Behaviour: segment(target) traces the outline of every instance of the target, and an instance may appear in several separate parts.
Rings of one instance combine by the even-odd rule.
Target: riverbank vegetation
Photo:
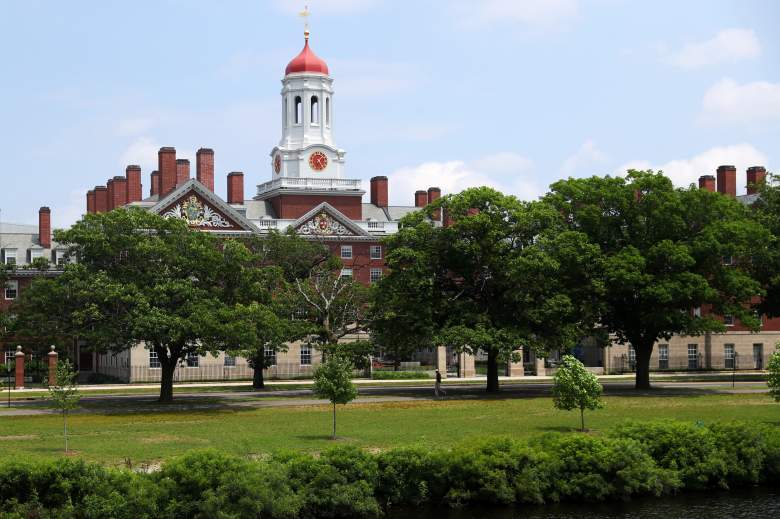
[[[735,422],[703,425],[692,422],[659,422],[623,423],[605,435],[550,433],[522,440],[500,437],[485,437],[448,448],[405,447],[374,453],[351,446],[341,446],[316,455],[281,451],[267,457],[248,459],[213,450],[192,452],[150,472],[115,469],[68,459],[51,462],[17,462],[0,467],[0,509],[12,517],[136,518],[149,517],[253,517],[274,518],[377,517],[389,508],[407,506],[465,506],[491,504],[519,506],[564,501],[594,501],[621,500],[639,496],[657,496],[695,489],[726,489],[780,482],[780,431],[774,427]]]

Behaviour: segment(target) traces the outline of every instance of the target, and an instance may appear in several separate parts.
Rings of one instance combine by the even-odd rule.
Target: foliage
[[[368,369],[371,362],[371,357],[375,350],[374,344],[370,341],[362,340],[355,340],[353,341],[344,341],[323,346],[322,350],[326,357],[333,356],[338,356],[343,358],[350,362],[354,369]]]
[[[376,380],[399,380],[422,379],[430,379],[431,375],[426,371],[421,370],[403,371],[374,370],[372,373],[372,378]]]
[[[352,381],[353,365],[350,359],[337,355],[332,355],[324,362],[315,368],[313,391],[317,397],[330,400],[333,407],[333,429],[332,438],[336,439],[336,404],[345,405],[355,399],[358,394],[357,388]]]
[[[109,374],[103,373],[93,372],[88,375],[87,380],[87,384],[120,384],[124,382],[121,379],[115,376]]]
[[[56,381],[48,387],[49,397],[52,406],[61,412],[63,419],[64,445],[65,452],[68,453],[68,439],[67,418],[70,411],[78,407],[80,396],[76,379],[77,374],[68,360],[57,362],[56,371]]]
[[[353,447],[339,447],[314,455],[281,452],[267,459],[245,459],[211,450],[193,452],[165,464],[158,472],[138,473],[65,459],[44,463],[6,463],[0,467],[0,513],[26,517],[116,518],[180,517],[185,518],[213,517],[304,518],[377,517],[388,507],[449,504],[453,506],[622,500],[640,496],[657,496],[685,490],[746,486],[777,481],[780,452],[780,432],[775,428],[746,423],[716,424],[706,426],[675,422],[629,423],[607,436],[548,434],[528,442],[509,438],[484,437],[447,448],[406,447],[372,454]],[[722,458],[722,465],[713,473],[711,465],[696,463],[698,455],[708,460]]]
[[[596,177],[562,180],[554,183],[545,199],[560,213],[569,228],[586,234],[589,242],[599,247],[603,257],[599,278],[608,289],[601,293],[599,322],[622,343],[630,343],[635,348],[637,361],[636,387],[649,388],[649,363],[654,343],[676,334],[687,335],[725,331],[724,324],[716,315],[732,315],[753,331],[760,326],[760,320],[750,307],[751,300],[763,293],[761,285],[753,275],[750,258],[763,257],[774,242],[768,230],[750,214],[750,210],[733,198],[692,186],[677,190],[670,180],[660,172],[631,170],[625,177]],[[704,306],[712,309],[712,313],[696,314],[692,309]],[[722,261],[724,257],[734,258],[734,264]]]
[[[770,394],[776,401],[780,402],[780,344],[777,344],[775,353],[773,352],[767,364],[768,375],[767,376],[767,384],[770,390]]]
[[[755,306],[759,313],[772,317],[780,316],[780,248],[778,244],[780,240],[780,176],[768,174],[766,182],[758,188],[759,196],[750,207],[753,218],[771,232],[771,237],[764,249],[756,252],[750,265],[753,274],[761,283],[765,293]]]
[[[598,248],[588,243],[583,234],[565,229],[559,213],[549,205],[541,202],[523,202],[488,188],[475,188],[442,198],[403,219],[398,232],[387,240],[387,261],[390,271],[374,294],[373,314],[380,346],[406,340],[407,332],[396,328],[404,327],[421,338],[421,344],[430,343],[450,346],[457,351],[470,353],[485,352],[488,358],[487,391],[498,391],[498,362],[515,356],[520,346],[540,353],[571,347],[581,336],[591,330],[598,307],[597,295],[603,289],[594,281],[600,259]],[[435,226],[431,221],[437,211],[444,211],[447,225]]]
[[[552,392],[555,407],[562,410],[580,410],[581,416],[581,430],[585,431],[584,416],[584,410],[595,410],[604,406],[601,397],[603,388],[597,377],[586,369],[582,362],[570,355],[564,355],[561,360],[561,364],[554,376]]]

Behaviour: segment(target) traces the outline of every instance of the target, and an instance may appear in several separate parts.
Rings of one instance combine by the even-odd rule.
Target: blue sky
[[[746,167],[762,164],[775,171],[780,157],[780,3],[774,1],[482,0],[309,0],[313,50],[328,63],[335,81],[334,118],[337,145],[347,150],[347,175],[356,178],[389,175],[391,203],[412,204],[414,190],[438,184],[446,194],[471,185],[489,184],[527,199],[540,195],[550,183],[562,177],[617,173],[630,166],[662,168],[681,186],[725,163],[736,164],[741,187]],[[86,190],[124,172],[126,163],[142,165],[145,195],[159,146],[176,146],[179,157],[193,159],[198,146],[214,147],[218,193],[224,194],[226,173],[244,170],[248,193],[271,176],[269,152],[280,138],[280,83],[286,63],[302,48],[301,1],[68,1],[4,0],[0,22],[0,143],[0,205],[3,221],[36,222],[38,205],[51,205],[55,227],[69,225],[84,212]]]

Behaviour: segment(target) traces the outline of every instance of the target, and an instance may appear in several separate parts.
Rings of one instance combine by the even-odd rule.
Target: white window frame
[[[149,369],[161,369],[161,363],[157,351],[150,349],[149,352]]]
[[[15,353],[17,353],[13,350],[7,350],[6,349],[4,358],[5,360],[5,365],[8,366],[14,365],[15,361]]]
[[[12,264],[16,265],[18,263],[17,258],[17,249],[13,248],[4,249],[4,263],[8,265],[8,264]],[[12,259],[14,261],[8,261]]]
[[[343,277],[353,277],[353,269],[349,268],[343,268],[341,271],[340,276]]]
[[[370,248],[370,259],[377,260],[382,259],[382,246],[380,245],[371,245]]]
[[[264,358],[266,359],[266,363],[269,367],[273,367],[276,366],[277,360],[276,356],[277,352],[272,348],[265,347],[264,350]],[[267,363],[269,358],[273,359],[272,363]]]
[[[735,319],[733,315],[724,315],[723,317],[724,325],[728,327],[734,326],[735,324]]]
[[[312,363],[312,349],[310,345],[301,344],[300,348],[299,359],[301,366],[310,366]],[[306,360],[306,362],[303,361]]]
[[[197,353],[193,352],[188,352],[184,359],[184,364],[187,369],[199,369],[199,361],[200,357]]]
[[[19,284],[17,280],[8,280],[4,288],[4,300],[16,300],[19,295]],[[9,297],[9,291],[13,291],[14,294],[13,297]]]
[[[370,276],[369,280],[372,284],[377,282],[382,278],[383,272],[381,268],[371,268],[370,271]]]
[[[223,367],[226,368],[231,368],[231,369],[236,367],[236,357],[225,353],[223,357]]]
[[[659,369],[668,369],[669,353],[669,344],[659,344],[659,353],[658,357],[659,363]]]
[[[698,344],[688,344],[687,349],[688,369],[698,369],[699,367],[698,348]],[[691,367],[692,360],[695,365],[694,367]]]
[[[343,259],[352,259],[353,257],[353,249],[352,245],[341,245],[340,250],[340,257]]]
[[[735,344],[731,343],[726,343],[728,344],[724,344],[724,368],[729,369],[734,369],[735,365],[736,353]]]

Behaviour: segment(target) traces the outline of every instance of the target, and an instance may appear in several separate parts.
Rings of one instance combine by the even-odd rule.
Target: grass
[[[316,452],[335,444],[328,438],[331,416],[330,406],[318,406],[248,409],[237,408],[201,411],[161,411],[129,412],[119,406],[114,414],[83,414],[70,416],[70,444],[76,456],[110,465],[121,465],[128,458],[135,464],[161,461],[192,449],[211,447],[242,455],[261,455],[266,452],[288,449]],[[351,404],[338,410],[339,444],[352,444],[371,450],[411,444],[445,446],[477,436],[500,435],[523,437],[554,431],[569,432],[579,426],[577,414],[554,410],[549,397],[533,398],[427,401]],[[780,427],[780,407],[765,394],[705,395],[698,396],[607,396],[605,409],[586,414],[587,426],[599,434],[626,419],[656,419],[665,418],[704,422],[738,420],[768,423]],[[0,459],[49,459],[62,456],[61,417],[54,415],[0,416]]]

